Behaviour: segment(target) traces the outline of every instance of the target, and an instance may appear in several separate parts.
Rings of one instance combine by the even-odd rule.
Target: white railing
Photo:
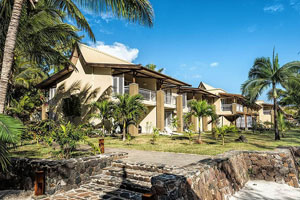
[[[239,104],[236,104],[236,111],[239,112],[243,112],[243,105]]]
[[[171,95],[165,95],[164,99],[164,103],[168,105],[176,105],[176,97]]]
[[[271,112],[273,111],[269,110],[263,110],[263,114],[266,115],[271,115]]]
[[[221,110],[224,111],[232,111],[232,104],[222,104],[221,106]]]
[[[156,102],[156,92],[151,90],[140,88],[139,90],[139,94],[141,94],[144,98],[144,100],[149,101]]]
[[[143,97],[145,101],[149,101],[156,102],[156,92],[154,91],[142,88],[139,88],[139,95],[140,93]],[[124,86],[124,93],[129,94],[129,86]]]

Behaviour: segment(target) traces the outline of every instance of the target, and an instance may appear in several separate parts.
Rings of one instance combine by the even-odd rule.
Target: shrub
[[[157,140],[159,136],[159,129],[157,128],[153,128],[153,131],[151,143],[154,145]]]
[[[229,126],[225,125],[227,126],[219,127],[215,128],[216,133],[220,136],[222,137],[222,145],[226,144],[225,143],[225,138],[226,134],[231,132],[234,133],[238,132],[237,128],[235,128],[237,127],[233,125]]]

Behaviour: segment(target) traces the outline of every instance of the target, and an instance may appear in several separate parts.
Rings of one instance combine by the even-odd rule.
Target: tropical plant
[[[184,132],[185,134],[188,138],[189,140],[189,145],[193,139],[193,125],[194,124],[190,123],[187,128],[187,130],[186,128]]]
[[[226,134],[231,133],[237,133],[238,130],[237,130],[236,126],[233,125],[229,126],[226,125],[222,127],[216,127],[215,130],[218,135],[222,137],[222,145],[225,145],[225,138]]]
[[[153,22],[153,10],[151,5],[148,0],[124,0],[88,1],[67,1],[55,0],[55,5],[61,10],[67,13],[68,17],[76,21],[78,27],[88,32],[89,36],[94,40],[95,40],[92,32],[86,20],[83,15],[77,7],[75,3],[76,3],[83,8],[91,10],[98,13],[101,13],[109,11],[115,16],[124,18],[130,21],[134,22],[138,21],[142,24],[152,26]],[[1,69],[0,86],[0,113],[3,113],[5,104],[8,85],[10,79],[11,69],[12,69],[14,52],[17,40],[18,30],[22,13],[23,8],[24,0],[15,0],[12,7],[12,11],[10,13],[11,7],[6,5],[9,1],[2,1],[5,6],[2,7],[1,13],[7,14],[7,16],[11,16],[9,24],[7,29],[6,38],[4,46],[3,60]],[[33,1],[30,0],[31,4],[26,4],[29,5],[28,10],[29,10],[35,7]],[[56,31],[58,34],[60,33]]]
[[[98,102],[94,102],[93,105],[97,110],[98,111],[97,114],[94,114],[93,117],[96,118],[100,119],[102,126],[102,130],[104,136],[106,130],[108,132],[105,127],[105,123],[108,122],[111,124],[111,120],[113,116],[113,109],[114,107],[113,102],[106,99]]]
[[[17,144],[19,141],[24,128],[21,122],[20,121],[9,116],[4,115],[0,114],[0,167],[1,165],[0,171],[6,171],[9,164],[10,164],[8,146]]]
[[[171,126],[173,129],[177,129],[179,125],[179,118],[176,116],[174,116],[171,121]]]
[[[284,137],[285,137],[285,133],[288,128],[284,115],[282,112],[279,112],[278,115],[278,127],[281,132],[281,136]]]
[[[146,106],[142,103],[143,97],[141,94],[130,96],[129,94],[125,94],[123,95],[117,95],[116,97],[117,101],[114,108],[115,116],[117,121],[118,121],[122,124],[123,134],[123,140],[124,142],[126,138],[127,128],[130,124],[136,125],[141,118],[146,114],[147,110]]]
[[[212,130],[212,135],[215,139],[216,137],[215,129],[214,129],[219,122],[219,116],[215,113],[214,112],[211,116],[210,115],[211,119],[208,123],[209,124],[211,124]]]
[[[289,81],[293,81],[298,82],[300,81],[299,77],[298,72],[300,68],[300,62],[298,61],[288,63],[280,67],[278,58],[278,54],[275,55],[275,50],[274,48],[273,53],[272,62],[270,58],[260,57],[255,60],[253,65],[249,72],[248,76],[248,80],[243,83],[241,87],[243,95],[248,96],[253,103],[267,88],[271,87],[273,100],[274,104],[273,108],[274,110],[274,120],[275,136],[275,140],[280,140],[279,129],[278,131],[277,115],[278,107],[277,100],[278,96],[276,87],[279,85],[286,87]]]
[[[153,130],[151,144],[153,144],[153,146],[156,142],[159,136],[159,129],[155,127],[154,126]]]
[[[156,71],[160,73],[162,73],[164,70],[164,68],[157,69],[157,65],[153,64],[147,64],[145,67],[154,71]]]
[[[214,106],[207,103],[207,101],[203,100],[195,101],[197,100],[193,100],[189,102],[189,104],[191,111],[190,111],[192,116],[193,115],[198,118],[199,129],[198,134],[199,132],[198,140],[201,144],[201,126],[200,128],[201,118],[204,117],[212,116],[215,114],[215,110]]]

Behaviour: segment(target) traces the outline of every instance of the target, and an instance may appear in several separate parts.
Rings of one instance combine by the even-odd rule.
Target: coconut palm
[[[200,126],[201,120],[202,117],[206,117],[210,116],[214,117],[215,113],[215,109],[213,105],[208,104],[207,101],[203,100],[195,101],[197,100],[193,100],[189,102],[189,105],[191,110],[191,114],[198,118],[199,130],[199,132],[198,141],[201,142],[201,130]]]
[[[256,58],[252,67],[249,72],[248,76],[248,80],[243,83],[241,87],[243,95],[250,97],[250,101],[254,101],[266,90],[271,87],[273,98],[274,119],[275,135],[275,140],[280,140],[279,129],[278,131],[277,115],[278,105],[277,100],[278,96],[276,87],[279,86],[286,87],[289,81],[300,82],[298,72],[300,68],[300,62],[298,61],[290,62],[280,67],[278,58],[278,54],[275,55],[275,50],[274,48],[272,60],[266,57]]]
[[[0,166],[1,166],[0,170],[4,171],[6,170],[9,163],[9,157],[8,146],[14,144],[16,144],[19,140],[22,133],[23,127],[22,123],[20,121],[9,116],[4,115],[0,114]]]
[[[123,140],[124,142],[126,138],[127,128],[129,124],[133,124],[136,125],[141,118],[146,114],[147,110],[147,109],[143,103],[142,104],[143,96],[139,94],[131,96],[129,94],[125,94],[123,95],[118,95],[116,96],[117,102],[115,105],[114,110],[117,120],[122,124],[123,128]]]
[[[164,68],[157,69],[157,65],[153,64],[147,64],[145,67],[154,71],[156,71],[160,73],[162,73],[164,70]]]
[[[106,99],[103,100],[98,102],[94,102],[93,105],[97,110],[98,111],[97,114],[93,115],[93,117],[100,119],[100,120],[102,124],[102,130],[104,135],[105,129],[105,122],[110,121],[113,115],[113,109],[114,107],[113,102]]]
[[[83,29],[87,31],[93,40],[94,38],[92,32],[87,22],[75,3],[77,3],[80,7],[91,10],[99,14],[106,12],[110,12],[114,15],[120,18],[121,17],[133,22],[138,22],[144,25],[152,26],[153,22],[153,10],[149,0],[101,0],[85,1],[77,0],[73,1],[55,0],[55,2],[58,8],[67,13],[68,17],[76,21],[78,27]],[[4,113],[4,109],[7,91],[11,70],[13,63],[14,50],[16,45],[18,29],[20,22],[22,11],[23,5],[27,0],[14,0],[14,2],[10,20],[6,36],[3,58],[0,81],[0,113]],[[32,0],[29,1],[34,8],[34,4]]]

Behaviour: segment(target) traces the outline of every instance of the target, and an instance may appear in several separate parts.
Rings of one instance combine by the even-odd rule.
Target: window
[[[120,75],[122,76],[113,76],[113,83],[112,87],[113,89],[113,93],[118,94],[124,94],[124,75]]]
[[[52,87],[54,88],[50,88],[49,91],[49,100],[53,99],[56,93],[56,87]]]

